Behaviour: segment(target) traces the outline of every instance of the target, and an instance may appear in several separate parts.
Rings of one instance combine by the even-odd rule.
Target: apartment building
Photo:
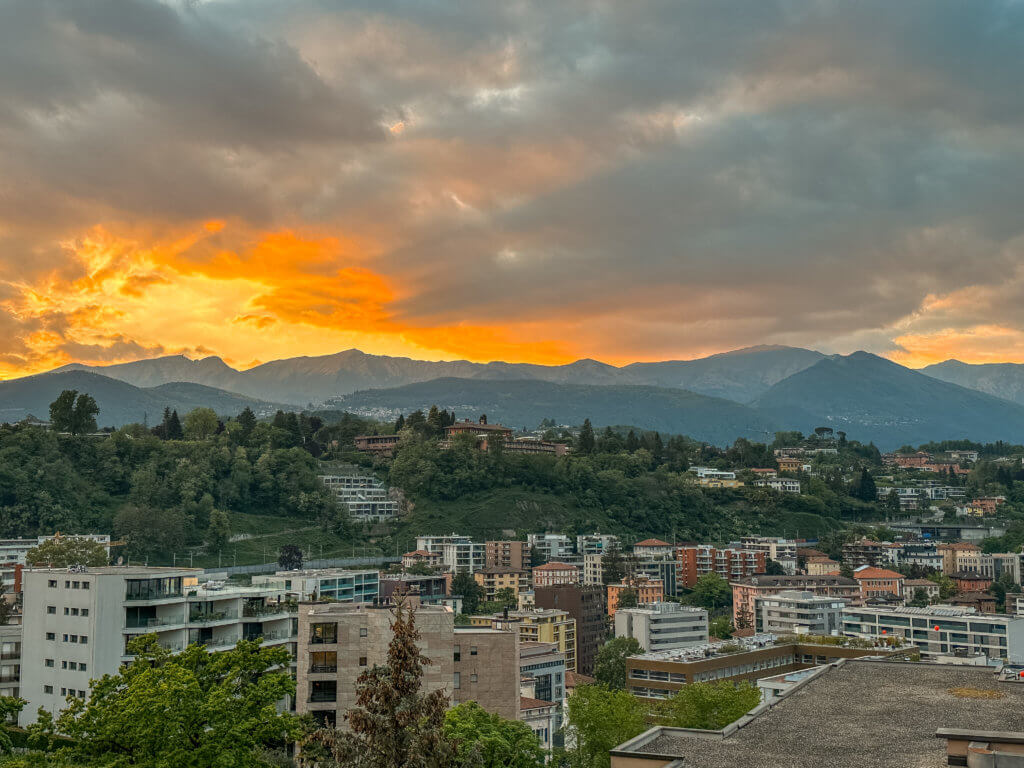
[[[397,435],[359,435],[354,437],[353,441],[357,450],[386,457],[391,457],[396,449],[401,438]]]
[[[918,590],[922,590],[929,601],[939,598],[940,588],[938,584],[928,579],[906,579],[903,584],[904,595],[905,601],[910,601],[916,598]]]
[[[944,559],[935,542],[905,542],[890,551],[894,559],[893,565],[898,567],[906,565],[915,565],[940,571],[944,570]]]
[[[836,575],[813,576],[809,575],[771,576],[762,574],[729,583],[733,592],[733,622],[738,627],[753,627],[756,615],[755,600],[759,597],[772,596],[784,591],[793,590],[811,592],[816,595],[844,599],[849,604],[860,603],[860,586],[856,580]]]
[[[555,735],[560,729],[561,709],[556,703],[536,698],[523,696],[520,701],[520,711],[519,720],[528,726],[537,738],[542,750],[549,751],[556,746]]]
[[[796,574],[798,542],[780,538],[753,536],[741,537],[740,548],[745,550],[763,552],[766,558],[777,562],[787,574]]]
[[[861,538],[859,541],[848,542],[842,546],[842,563],[852,569],[856,569],[865,566],[882,567],[890,563],[889,549],[884,543]]]
[[[651,538],[636,543],[633,548],[633,553],[637,558],[642,560],[665,559],[673,559],[675,556],[675,545],[658,539]]]
[[[641,608],[621,608],[616,611],[614,619],[615,637],[635,638],[644,651],[653,652],[665,651],[708,643],[709,638],[708,615],[705,609],[673,603],[660,602]]]
[[[1008,574],[1014,583],[1018,585],[1022,585],[1022,576],[1024,576],[1024,553],[992,553],[994,569],[994,576],[996,580],[1000,579],[1004,574]]]
[[[821,557],[811,557],[806,560],[804,570],[807,575],[817,576],[824,575],[839,575],[841,568],[840,563],[826,556]]]
[[[633,571],[635,576],[641,578],[653,581],[658,580],[662,582],[664,596],[676,596],[678,592],[678,562],[673,558],[659,558],[653,559],[641,559],[636,562]]]
[[[799,480],[791,478],[765,477],[754,481],[754,487],[766,487],[781,493],[788,493],[801,494],[801,485]]]
[[[638,607],[664,601],[665,597],[663,583],[659,580],[654,580],[643,578],[634,578],[627,583],[611,584],[607,585],[607,609],[608,615],[614,617],[621,593],[628,590],[636,592]]]
[[[619,537],[612,535],[596,534],[578,535],[576,538],[576,553],[581,556],[585,556],[589,554],[601,554],[613,545],[619,545]]]
[[[605,590],[601,585],[573,585],[546,586],[534,587],[534,604],[536,608],[560,610],[567,612],[575,621],[576,653],[576,672],[588,675],[592,675],[598,650],[603,642],[606,633]]]
[[[942,569],[944,573],[951,574],[957,571],[957,559],[964,555],[972,553],[980,553],[982,549],[978,545],[971,543],[960,541],[961,542],[941,543],[937,545],[937,551],[942,555],[943,563]]]
[[[995,562],[993,555],[974,550],[962,550],[955,552],[953,572],[969,572],[995,580]]]
[[[587,585],[603,585],[603,553],[588,553],[583,556],[583,583]]]
[[[693,588],[700,577],[708,573],[716,573],[729,581],[745,578],[765,571],[768,554],[762,550],[751,550],[728,548],[721,549],[708,545],[684,545],[677,548],[677,574],[678,584],[687,588]]]
[[[432,552],[417,549],[403,554],[401,558],[401,564],[403,568],[407,569],[412,567],[421,563],[431,567],[439,566],[441,563],[441,552]]]
[[[519,665],[520,682],[527,678],[532,686],[528,692],[535,698],[560,704],[564,702],[567,696],[566,685],[566,661],[564,652],[559,650],[557,643],[549,642],[521,641],[519,645],[520,656]]]
[[[334,494],[338,502],[346,508],[354,520],[366,522],[383,522],[397,518],[399,511],[398,501],[390,498],[388,490],[381,481],[371,474],[362,472],[354,466],[349,469],[341,469],[336,473],[327,473],[318,475],[319,480]]]
[[[865,565],[854,570],[853,577],[860,585],[861,597],[862,601],[891,595],[901,599],[904,595],[903,585],[905,578],[902,574],[885,568],[878,568]]]
[[[381,604],[301,603],[298,614],[298,627],[296,712],[309,713],[321,724],[333,726],[344,723],[343,714],[356,704],[356,681],[369,667],[386,664],[388,647],[392,637],[393,607]],[[473,700],[489,711],[511,720],[519,716],[519,643],[517,634],[488,628],[454,628],[454,613],[442,606],[410,603],[415,612],[416,628],[420,636],[417,645],[430,662],[423,667],[422,687],[424,692],[442,690],[450,696],[453,704]]]
[[[490,627],[503,630],[517,630],[521,642],[531,642],[554,643],[560,652],[564,653],[567,671],[576,672],[576,621],[564,610],[533,608],[534,609],[510,611],[492,616],[470,616],[471,626],[482,628]]]
[[[554,586],[562,584],[576,584],[580,582],[580,570],[574,565],[562,562],[551,561],[532,569],[533,582],[534,588],[544,586]]]
[[[531,562],[529,545],[523,541],[501,540],[503,541],[485,541],[485,568],[501,568],[523,570],[529,567]]]
[[[529,580],[530,574],[528,570],[503,567],[487,567],[482,570],[478,571],[473,574],[474,581],[483,589],[485,600],[490,601],[495,600],[498,592],[505,589],[511,590],[518,604],[519,593],[529,588]]]
[[[1020,616],[1024,617],[1024,593],[1017,592],[1006,594],[1006,614]]]
[[[138,635],[154,633],[159,644],[172,651],[181,651],[189,644],[202,643],[210,652],[232,648],[239,639],[262,637],[265,643],[294,645],[293,616],[282,588],[234,587],[219,583],[198,584],[203,572],[191,569],[109,566],[71,569],[27,568],[23,571],[24,597],[21,697],[28,701],[22,716],[26,722],[34,721],[39,706],[55,714],[64,707],[66,696],[86,697],[92,680],[117,671],[121,663],[129,660],[128,643]]]
[[[11,624],[7,625],[0,625],[0,697],[20,697],[22,637],[23,626],[19,624]]]
[[[573,547],[573,541],[567,535],[547,533],[548,534],[528,534],[527,541],[532,553],[544,563],[555,561],[562,562],[573,559],[575,555]]]
[[[468,537],[454,534],[437,536],[421,536],[416,538],[416,549],[441,555],[441,565],[453,573],[472,573],[485,567],[486,559],[486,548],[484,544],[474,542]]]
[[[379,594],[380,598],[391,601],[400,597],[410,595],[416,596],[421,604],[435,604],[443,602],[447,597],[450,590],[451,574],[424,575],[401,573],[399,574],[382,574],[379,583]]]
[[[282,589],[291,598],[297,600],[312,600],[327,599],[342,602],[372,602],[380,594],[380,572],[376,570],[351,570],[332,568],[285,571],[279,571],[272,575],[266,574],[259,574],[252,577],[253,586]]]
[[[809,591],[786,590],[777,594],[755,598],[755,631],[759,633],[827,635],[838,634],[842,627],[842,612],[846,603],[840,599],[816,595]]]
[[[904,638],[919,648],[922,656],[957,655],[973,656],[983,654],[990,659],[1005,659],[1017,663],[1024,662],[1024,617],[998,614],[980,614],[969,608],[957,608],[949,606],[930,606],[921,608],[911,607],[892,608],[872,607],[854,607],[845,609],[843,615],[843,633],[848,636],[874,639],[890,637]]]

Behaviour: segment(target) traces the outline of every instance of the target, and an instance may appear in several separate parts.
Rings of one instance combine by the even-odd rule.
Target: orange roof
[[[853,576],[856,579],[904,579],[903,575],[897,572],[888,569],[866,566],[854,571]]]
[[[652,547],[656,546],[660,547],[669,546],[673,546],[669,543],[658,539],[651,538],[637,543],[633,547]]]
[[[534,567],[532,571],[536,571],[573,570],[578,570],[577,566],[571,564],[560,562],[550,562],[543,565]]]
[[[520,697],[520,709],[523,710],[545,708],[558,706],[553,702],[527,697]]]
[[[567,671],[565,674],[565,684],[567,688],[572,688],[581,685],[595,684],[597,679],[577,672]]]
[[[411,557],[415,556],[428,557],[435,556],[436,553],[432,553],[428,551],[424,550],[416,550],[414,551],[405,553],[402,557]]]

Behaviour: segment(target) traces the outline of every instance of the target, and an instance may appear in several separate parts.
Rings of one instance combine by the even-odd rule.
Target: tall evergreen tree
[[[594,452],[595,444],[595,436],[589,417],[584,422],[579,434],[577,442],[577,448],[576,452],[581,455],[588,455]]]
[[[169,421],[168,420],[166,431],[168,440],[182,440],[184,436],[182,425],[176,410],[172,410]]]
[[[405,424],[405,419],[404,415],[400,413],[396,420],[394,428],[396,433],[400,432],[404,428]]]
[[[632,453],[639,449],[640,445],[639,439],[637,437],[634,430],[630,430],[626,438],[625,447],[628,452]]]
[[[241,428],[241,438],[242,442],[248,441],[252,434],[257,424],[257,420],[253,411],[247,406],[239,415],[237,420]]]

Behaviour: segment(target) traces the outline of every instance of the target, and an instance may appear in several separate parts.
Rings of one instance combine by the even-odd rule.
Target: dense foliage
[[[460,759],[467,761],[479,759],[480,768],[541,768],[544,764],[544,751],[532,730],[523,722],[507,720],[497,715],[487,712],[474,701],[462,703],[448,710],[445,716],[444,735],[456,744]]]

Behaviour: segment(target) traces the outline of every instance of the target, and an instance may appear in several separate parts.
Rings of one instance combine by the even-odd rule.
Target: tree
[[[184,425],[184,435],[190,440],[204,440],[216,433],[219,425],[219,420],[215,412],[211,408],[201,407],[192,410],[185,416]]]
[[[638,606],[638,595],[637,590],[630,587],[619,590],[618,598],[616,604],[616,608],[634,608]]]
[[[574,768],[608,768],[610,764],[610,749],[642,733],[648,727],[643,703],[625,690],[611,690],[602,685],[584,685],[576,688],[568,701],[568,733],[575,746],[568,754],[569,764]]]
[[[732,636],[734,629],[728,616],[721,616],[710,620],[709,625],[709,635],[716,638],[722,639],[726,639]]]
[[[448,710],[445,716],[444,736],[457,745],[458,755],[464,761],[480,759],[479,765],[485,768],[541,768],[544,764],[544,752],[531,728],[522,722],[507,720],[495,714],[489,713],[474,701],[468,701]]]
[[[604,585],[621,583],[625,575],[624,564],[624,559],[619,544],[614,539],[603,553],[601,558],[602,580]]]
[[[247,442],[252,434],[257,424],[257,420],[253,411],[247,405],[238,416],[237,420],[241,428],[241,442]]]
[[[951,597],[957,593],[957,588],[955,582],[946,574],[937,571],[930,574],[926,577],[931,581],[939,585],[939,598],[944,600]]]
[[[52,428],[58,432],[67,432],[73,434],[80,434],[97,431],[96,417],[99,412],[99,408],[94,398],[86,393],[79,394],[76,390],[64,390],[50,406],[50,419]]]
[[[770,575],[785,575],[785,571],[782,565],[773,559],[767,559],[766,561],[765,574]]]
[[[219,509],[214,509],[210,514],[210,520],[207,535],[208,551],[213,552],[218,552],[224,549],[228,544],[231,532],[229,515],[226,511]]]
[[[172,410],[165,408],[163,420],[161,427],[161,435],[164,440],[182,440],[184,435],[180,420],[176,410]]]
[[[474,579],[472,575],[464,573],[459,573],[452,579],[451,592],[454,595],[461,595],[463,599],[463,613],[467,614],[471,614],[478,610],[481,601],[484,595],[481,587]]]
[[[303,562],[303,552],[299,546],[292,544],[286,544],[279,549],[278,564],[283,570],[297,570],[302,568]]]
[[[695,605],[703,607],[710,611],[730,605],[732,600],[731,588],[726,580],[716,573],[710,572],[703,575],[697,580],[691,597]]]
[[[914,591],[912,600],[907,603],[909,606],[916,607],[924,607],[930,604],[927,592],[924,588],[916,588]]]
[[[576,453],[583,455],[588,455],[594,452],[595,444],[595,438],[593,428],[588,417],[584,421],[579,434],[577,442]]]
[[[663,718],[662,722],[671,727],[716,730],[723,728],[748,712],[761,702],[760,688],[748,681],[737,684],[723,680],[715,682],[699,682],[686,685],[670,698],[658,704],[658,714]]]
[[[628,657],[642,653],[643,649],[636,638],[616,637],[609,640],[599,648],[595,661],[594,674],[597,681],[614,690],[626,689],[626,666]]]
[[[60,568],[78,565],[91,566],[102,566],[110,564],[107,548],[100,542],[84,537],[57,534],[57,535],[28,550],[26,554],[26,562],[33,565],[47,565]]]
[[[501,603],[507,605],[515,605],[517,601],[515,592],[511,587],[506,587],[496,591],[495,596],[495,602]]]
[[[409,765],[418,768],[456,768],[480,763],[460,758],[458,745],[445,734],[444,727],[448,699],[444,690],[436,690],[428,694],[421,693],[423,667],[430,663],[416,644],[420,636],[415,627],[414,612],[399,605],[395,609],[391,627],[393,636],[388,648],[387,665],[368,668],[356,681],[356,706],[346,713],[349,730],[321,729],[314,732],[303,742],[300,765],[310,768],[402,768]]]
[[[23,708],[27,702],[21,698],[15,697],[0,696],[0,755],[10,755],[13,751],[14,745],[6,726]]]
[[[192,645],[177,655],[157,644],[156,635],[147,635],[131,640],[127,650],[136,656],[117,673],[93,681],[89,699],[73,699],[52,725],[52,735],[61,734],[72,740],[63,751],[74,765],[101,765],[178,766],[246,766],[252,768],[273,765],[267,753],[301,737],[306,730],[300,718],[286,711],[278,711],[277,703],[296,692],[289,670],[289,651],[281,647],[262,647],[259,642],[240,640],[232,650],[209,654],[202,646]]]
[[[865,466],[861,471],[860,475],[853,488],[853,495],[863,501],[868,502],[872,502],[877,500],[877,490],[875,482],[871,474]]]

